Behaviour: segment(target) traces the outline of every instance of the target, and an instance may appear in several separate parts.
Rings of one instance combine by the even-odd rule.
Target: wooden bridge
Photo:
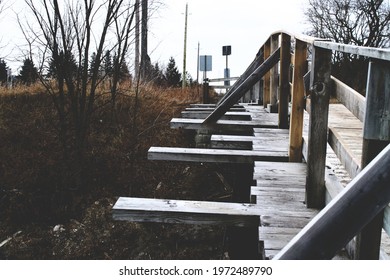
[[[149,160],[164,160],[227,163],[235,166],[241,171],[238,185],[234,186],[235,202],[180,201],[176,200],[154,200],[139,198],[119,198],[113,209],[114,219],[141,222],[189,223],[225,225],[231,227],[232,258],[273,259],[387,259],[390,252],[389,240],[390,228],[390,76],[390,51],[386,50],[338,44],[326,40],[281,32],[276,32],[269,37],[245,72],[217,104],[195,104],[183,111],[181,118],[172,119],[171,128],[193,129],[197,131],[197,147],[187,148],[165,147],[151,147],[148,154]],[[365,97],[330,75],[332,52],[343,52],[370,59]]]

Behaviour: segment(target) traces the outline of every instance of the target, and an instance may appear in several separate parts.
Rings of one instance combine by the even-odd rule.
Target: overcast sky
[[[226,61],[222,53],[222,46],[231,45],[233,53],[229,57],[229,67],[231,71],[231,76],[239,76],[253,60],[258,50],[267,39],[271,33],[282,29],[297,33],[303,33],[306,29],[304,23],[303,4],[309,0],[243,0],[237,1],[215,0],[165,0],[165,7],[160,8],[160,13],[151,20],[150,33],[151,46],[150,51],[153,61],[167,62],[170,55],[174,57],[180,71],[182,73],[184,42],[184,16],[186,2],[189,8],[187,43],[187,69],[195,80],[196,76],[198,41],[200,45],[200,55],[212,55],[213,71],[207,74],[209,78],[218,78],[223,77]]]
[[[183,69],[185,7],[187,2],[189,7],[187,38],[187,70],[195,80],[197,75],[197,63],[198,41],[200,45],[200,55],[212,55],[213,70],[206,75],[210,78],[219,78],[223,76],[226,61],[222,54],[222,46],[231,45],[233,53],[229,57],[229,67],[231,71],[231,76],[239,76],[253,60],[258,50],[271,33],[281,29],[296,33],[302,33],[306,30],[303,13],[305,4],[309,0],[242,0],[238,1],[216,0],[160,0],[164,4],[154,13],[149,25],[149,51],[152,62],[165,66],[171,56],[175,59],[178,68],[181,73]],[[2,48],[0,52],[0,57],[4,57],[15,73],[22,62],[12,63],[13,57],[23,60],[17,48],[10,52],[11,46],[21,46],[22,36],[18,29],[15,12],[22,16],[27,10],[23,0],[8,0],[4,2],[13,3],[12,7],[0,15],[0,35]]]

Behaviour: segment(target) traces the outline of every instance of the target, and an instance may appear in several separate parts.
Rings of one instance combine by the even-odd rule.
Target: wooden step
[[[241,120],[250,121],[251,119],[251,113],[247,112],[228,112],[220,119],[223,120]],[[182,118],[189,119],[205,119],[210,113],[211,112],[199,111],[183,111],[181,114]]]
[[[203,162],[226,163],[248,163],[252,164],[256,161],[269,161],[284,162],[288,161],[288,152],[273,151],[271,146],[269,151],[238,150],[212,149],[185,148],[169,147],[151,147],[148,152],[148,160],[186,161],[189,162]]]
[[[260,219],[258,210],[255,204],[232,203],[220,202],[196,201],[176,200],[141,198],[127,197],[120,197],[113,207],[113,218],[117,220],[133,222],[147,222],[172,223],[210,225],[225,225],[243,227],[258,227],[260,223]]]
[[[204,129],[216,130],[236,131],[251,130],[254,128],[260,128],[264,127],[269,128],[277,128],[277,123],[273,120],[246,121],[228,120],[220,120],[215,123],[211,124],[203,124],[204,119],[193,119],[177,118],[173,118],[170,123],[171,128],[191,129],[195,130]]]
[[[247,150],[252,150],[252,142],[255,138],[254,136],[226,135],[212,135],[210,141],[211,148],[216,149],[228,149]]]

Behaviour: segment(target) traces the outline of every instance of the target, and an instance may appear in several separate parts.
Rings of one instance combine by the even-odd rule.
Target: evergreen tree
[[[103,62],[104,74],[109,77],[112,77],[113,71],[113,58],[112,58],[109,50],[107,50],[103,59]]]
[[[169,60],[169,62],[165,72],[165,77],[167,84],[168,87],[180,87],[181,75],[176,66],[175,60],[172,56]]]
[[[156,62],[154,67],[152,67],[152,79],[153,83],[157,86],[164,86],[165,84],[164,74],[160,67],[158,63],[157,64]]]
[[[0,59],[0,85],[3,84],[5,84],[7,81],[7,70],[8,68],[6,62],[2,59]]]
[[[47,77],[52,78],[57,78],[59,73],[66,71],[72,72],[74,76],[76,75],[79,68],[73,54],[70,55],[70,57],[66,58],[64,53],[62,50],[59,55],[59,58],[57,62],[57,66],[54,62],[54,58],[51,59],[49,63],[49,67],[47,75]]]
[[[22,83],[23,83],[26,85],[30,85],[36,82],[38,78],[38,71],[34,64],[32,60],[28,58],[26,58],[23,63],[22,69],[21,70],[19,74],[19,77]]]

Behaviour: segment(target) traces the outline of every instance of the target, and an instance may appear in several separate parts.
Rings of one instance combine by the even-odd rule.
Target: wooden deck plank
[[[177,161],[200,162],[229,163],[252,163],[256,161],[280,161],[284,162],[288,160],[288,154],[284,152],[275,151],[271,150],[267,151],[238,150],[210,149],[184,148],[166,147],[151,147],[148,152],[148,160],[162,160]]]
[[[221,117],[221,120],[242,120],[249,121],[251,120],[251,116],[252,114],[248,112],[226,112],[225,115]],[[181,114],[182,118],[193,119],[205,119],[209,114],[209,112],[205,111],[182,111]]]
[[[134,222],[149,222],[172,223],[197,224],[208,225],[225,225],[245,227],[255,227],[259,225],[259,211],[256,204],[231,203],[221,202],[195,201],[179,200],[156,199],[127,197],[120,197],[115,204],[112,211],[114,220],[118,220]]]
[[[264,247],[266,256],[271,259],[318,213],[318,210],[308,209],[305,203],[305,192],[306,174],[307,168],[305,163],[290,163],[268,162],[255,162],[254,171],[254,177],[257,186],[251,187],[251,195],[256,197],[256,202],[260,210],[261,216],[261,222],[259,230],[259,236],[260,240],[264,241]]]
[[[272,128],[276,128],[278,124],[271,120],[247,121],[225,120],[220,120],[215,123],[211,124],[203,124],[203,119],[191,119],[177,118],[173,118],[170,123],[171,128],[191,129],[195,130],[204,129],[216,129],[230,131],[235,131],[250,130],[254,128],[259,128],[263,127]]]

